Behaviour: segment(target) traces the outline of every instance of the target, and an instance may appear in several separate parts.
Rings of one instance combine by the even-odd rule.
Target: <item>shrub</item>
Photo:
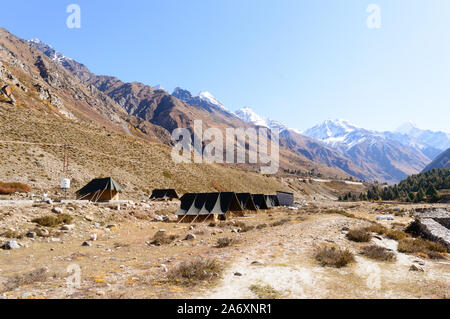
[[[269,226],[265,223],[263,224],[257,225],[256,228],[258,230],[260,230],[268,227]]]
[[[252,292],[260,299],[277,299],[281,297],[281,295],[279,291],[275,290],[272,286],[268,285],[264,286],[254,284],[256,285],[251,285],[249,288],[251,292]]]
[[[164,171],[163,174],[164,177],[168,179],[172,179],[173,177],[173,176],[170,172],[166,171]]]
[[[216,259],[210,259],[212,258],[205,259],[200,257],[193,260],[183,262],[174,268],[169,271],[168,275],[168,279],[173,282],[185,284],[192,285],[205,280],[210,280],[214,278],[219,276],[223,269],[223,268]]]
[[[395,253],[383,247],[382,247],[375,245],[369,245],[371,246],[366,246],[362,248],[362,252],[361,253],[365,256],[372,259],[383,261],[395,261],[396,257]]]
[[[224,238],[219,238],[217,241],[216,247],[219,248],[224,248],[229,246],[235,243],[236,241],[235,239],[227,237],[222,237]]]
[[[351,229],[347,234],[346,236],[349,240],[357,242],[369,242],[372,238],[372,234],[364,229]]]
[[[173,234],[166,234],[166,232],[160,231],[159,231],[153,236],[151,244],[159,246],[165,244],[169,244],[173,242],[174,240],[178,238],[178,236]]]
[[[385,235],[390,239],[396,240],[398,241],[406,238],[407,236],[405,232],[398,230],[388,229]]]
[[[39,269],[37,269],[30,272],[22,275],[18,275],[8,279],[4,286],[4,291],[11,291],[16,289],[22,286],[29,285],[33,284],[37,282],[45,282],[48,278],[49,275],[47,269],[43,268]]]
[[[13,239],[22,239],[23,237],[23,235],[14,230],[8,229],[10,230],[6,230],[1,236],[6,238]]]
[[[350,263],[355,261],[353,253],[346,249],[343,249],[332,246],[325,246],[318,248],[315,254],[315,259],[320,262],[322,266],[329,266],[339,268],[343,267]]]
[[[21,193],[27,193],[31,191],[31,187],[27,185],[22,183],[12,182],[0,182],[0,195],[10,195],[16,193],[16,192]]]
[[[55,216],[49,215],[32,220],[32,222],[36,223],[39,225],[46,227],[54,227],[63,224],[71,224],[73,221],[73,217],[67,214],[60,214],[62,215]]]
[[[404,253],[413,253],[411,254],[423,253],[425,254],[435,256],[435,254],[432,254],[433,252],[442,253],[448,252],[445,246],[439,243],[433,242],[419,238],[405,238],[407,239],[399,240],[398,251]]]
[[[246,232],[250,231],[256,228],[254,227],[256,226],[248,225],[246,223],[242,222],[237,222],[233,225],[236,227],[240,228],[241,231],[239,231],[243,233]]]
[[[285,218],[287,219],[282,219],[276,222],[270,224],[271,227],[274,227],[281,226],[291,221],[289,218]]]

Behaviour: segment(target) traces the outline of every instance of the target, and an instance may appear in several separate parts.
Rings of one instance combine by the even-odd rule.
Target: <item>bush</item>
[[[223,268],[216,259],[210,259],[212,258],[205,259],[200,257],[193,260],[183,262],[176,267],[170,270],[168,274],[168,279],[173,282],[185,284],[192,285],[205,280],[210,280],[214,278],[219,276],[223,269]]]
[[[236,227],[240,228],[241,231],[239,231],[243,233],[246,232],[250,231],[256,228],[254,227],[256,226],[248,225],[246,223],[242,222],[237,222],[233,225]]]
[[[407,234],[404,232],[399,230],[389,229],[379,224],[374,224],[370,226],[365,228],[365,230],[370,232],[374,232],[380,235],[383,235],[389,238],[389,239],[393,239],[398,241],[406,238]]]
[[[5,183],[7,182],[0,182],[0,195],[10,195],[16,193],[16,192],[21,193],[26,193],[31,192],[31,187],[23,183],[11,182]]]
[[[361,253],[365,256],[372,259],[383,261],[395,261],[396,257],[395,253],[383,247],[382,247],[375,245],[369,245],[371,246],[366,246],[362,248],[362,252]]]
[[[73,217],[67,214],[60,214],[62,215],[55,216],[49,215],[32,220],[32,222],[36,223],[39,225],[46,227],[54,227],[63,224],[71,224],[73,221]]]
[[[324,246],[317,249],[315,255],[315,259],[320,262],[322,266],[329,266],[339,268],[343,267],[350,263],[355,261],[353,253],[346,249],[337,248],[337,247]]]
[[[160,231],[159,231],[153,236],[151,244],[159,246],[165,244],[169,244],[173,242],[174,240],[178,238],[178,236],[173,234],[166,234],[166,232]]]
[[[364,229],[351,229],[347,234],[346,236],[349,240],[357,242],[369,242],[372,238],[372,234]]]
[[[260,230],[268,227],[269,226],[265,223],[263,224],[257,225],[256,228],[258,230]]]
[[[6,230],[3,234],[0,235],[3,237],[11,239],[22,239],[23,237],[23,235],[14,230],[8,229],[10,230]]]
[[[260,299],[276,299],[280,298],[281,295],[279,291],[275,290],[272,286],[268,285],[264,286],[260,285],[251,285],[249,288],[251,292],[252,292]]]
[[[419,238],[405,238],[407,239],[399,240],[398,251],[404,253],[409,253],[413,254],[422,253],[426,254],[426,255],[435,257],[435,253],[445,253],[448,251],[444,245]]]
[[[285,218],[287,219],[282,219],[276,222],[270,224],[271,227],[274,227],[281,226],[291,221],[289,218]]]
[[[18,275],[9,279],[5,284],[3,290],[6,291],[11,291],[23,286],[33,284],[37,282],[44,282],[48,279],[49,275],[47,269],[43,268],[41,268],[22,275]]]
[[[216,247],[219,248],[224,248],[229,246],[235,243],[236,241],[234,239],[227,237],[222,237],[224,238],[219,238],[217,241]]]

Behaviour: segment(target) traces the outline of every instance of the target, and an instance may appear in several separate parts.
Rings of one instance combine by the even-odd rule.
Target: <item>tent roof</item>
[[[253,200],[253,198],[251,194],[249,193],[240,193],[236,194],[241,205],[244,209],[249,210],[258,210]]]
[[[266,199],[264,194],[255,194],[253,195],[252,195],[254,203],[258,209],[267,209],[270,207],[268,207]]]
[[[230,211],[242,211],[243,209],[239,202],[235,193],[189,193],[184,195],[181,199],[181,203],[180,207],[175,215],[206,215],[217,214],[221,215],[225,214]]]
[[[100,191],[110,190],[111,191],[121,192],[124,188],[119,184],[112,178],[108,177],[110,178],[105,178],[95,179],[90,182],[85,186],[81,189],[76,192],[77,194],[82,195],[86,195]]]
[[[151,199],[169,199],[174,198],[178,199],[179,197],[175,190],[173,189],[154,189],[150,198]]]

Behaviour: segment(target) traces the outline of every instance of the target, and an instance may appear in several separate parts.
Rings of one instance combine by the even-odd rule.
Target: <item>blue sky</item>
[[[328,118],[344,118],[369,129],[392,130],[409,119],[426,129],[450,131],[450,1],[446,0],[270,0],[170,0],[86,1],[14,0],[14,9],[3,15],[0,24],[24,39],[39,38],[64,54],[86,64],[94,73],[113,75],[125,81],[138,81],[152,85],[160,84],[171,91],[178,85],[195,93],[208,90],[232,111],[247,105],[262,115],[281,121],[292,127],[304,130]],[[66,8],[71,2],[81,6],[81,29],[68,29]],[[365,23],[369,14],[365,11],[370,3],[376,3],[381,9],[381,29],[368,29]]]

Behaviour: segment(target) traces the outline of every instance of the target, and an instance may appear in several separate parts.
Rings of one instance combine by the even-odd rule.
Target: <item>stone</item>
[[[9,250],[19,249],[20,247],[20,246],[16,241],[12,240],[11,241],[7,241],[4,246],[4,249]]]
[[[91,221],[91,223],[94,219],[94,217],[90,215],[85,215],[84,217],[87,221]]]
[[[75,225],[71,224],[73,225],[63,225],[61,228],[61,230],[66,231],[70,231],[74,229],[75,227]]]
[[[44,228],[39,228],[41,229],[38,229],[39,234],[44,237],[49,236],[49,232],[48,230]]]
[[[33,239],[37,237],[37,233],[35,232],[28,232],[26,235],[26,237],[31,238]]]
[[[92,244],[86,241],[82,243],[82,246],[86,247],[90,247],[91,245]]]
[[[196,239],[196,236],[193,234],[188,234],[185,238],[185,240],[192,240]]]
[[[168,272],[168,269],[166,265],[165,264],[161,264],[160,266],[162,271],[164,272]]]
[[[239,272],[235,272],[234,275],[234,276],[241,277],[242,275],[243,274]]]
[[[53,213],[57,214],[61,214],[63,213],[63,209],[59,207],[54,207],[52,210]]]
[[[423,272],[425,271],[421,268],[414,265],[410,265],[412,266],[409,268],[409,271]]]

